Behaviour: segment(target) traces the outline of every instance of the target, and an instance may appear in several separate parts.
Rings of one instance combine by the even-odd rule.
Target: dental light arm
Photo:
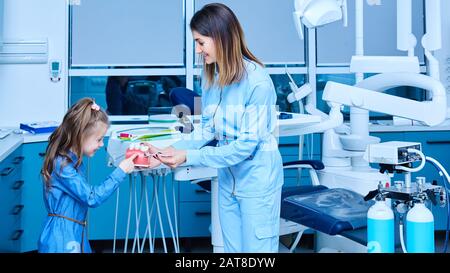
[[[341,105],[337,103],[329,102],[327,103],[331,109],[328,115],[316,108],[316,107],[311,101],[307,99],[306,101],[305,109],[307,113],[313,115],[321,117],[322,121],[321,123],[303,127],[297,131],[299,135],[321,132],[341,126],[343,123],[343,116],[341,112]],[[292,91],[292,93],[288,95],[287,99],[289,103],[293,103],[297,101],[301,104],[301,100],[313,94],[313,90],[309,82],[299,87],[298,87],[290,74],[286,67],[286,73],[290,80],[289,84]]]
[[[404,51],[408,51],[408,56],[413,58],[414,54],[414,49],[417,43],[417,39],[412,32],[412,0],[397,0],[397,49]]]
[[[321,117],[323,119],[327,119],[328,115],[316,108],[315,104],[310,101],[309,96],[315,96],[315,92],[313,92],[313,88],[312,88],[311,84],[307,83],[299,87],[296,84],[294,80],[286,68],[286,73],[289,79],[290,80],[289,85],[292,91],[288,96],[287,98],[288,102],[292,104],[293,103],[297,101],[301,104],[302,104],[301,100],[306,97],[306,103],[305,108],[306,112],[312,115],[316,115]]]
[[[310,84],[308,83],[305,84],[299,87],[298,87],[291,81],[290,80],[289,84],[292,91],[287,97],[287,99],[289,103],[293,103],[297,101],[299,101],[306,97],[310,94],[312,93],[312,88]]]
[[[304,39],[303,29],[303,25],[309,28],[313,28],[328,24],[336,21],[343,20],[344,26],[347,26],[348,19],[347,18],[347,0],[295,0],[294,4],[295,8],[293,15],[295,26],[299,35],[300,39]]]
[[[332,129],[338,127],[343,124],[343,116],[341,112],[341,104],[337,103],[328,102],[328,104],[331,108],[328,116],[324,113],[325,117],[322,116],[322,121],[319,123],[313,125],[307,126],[300,128],[296,131],[299,135],[302,135],[314,133],[324,132],[330,129]]]
[[[387,74],[379,74],[368,78],[357,84],[357,86],[351,86],[329,81],[326,85],[324,90],[323,97],[325,101],[332,102],[396,116],[414,120],[422,122],[429,126],[434,126],[440,124],[445,120],[447,110],[445,90],[442,83],[426,75],[410,73],[391,73]],[[431,101],[426,101],[420,102],[378,92],[400,86],[412,86],[427,90],[431,92]]]
[[[429,75],[438,80],[440,79],[439,70],[439,64],[436,58],[432,55],[432,51],[436,51],[442,47],[442,38],[441,15],[441,0],[425,0],[426,18],[426,32],[422,39],[422,45],[424,49],[426,58],[429,62]]]

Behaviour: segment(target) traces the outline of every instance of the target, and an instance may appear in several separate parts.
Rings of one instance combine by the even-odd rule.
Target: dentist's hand
[[[180,165],[186,162],[186,150],[177,150],[172,147],[172,150],[170,151],[158,153],[157,152],[156,156],[159,160],[160,161],[171,168],[175,168]]]
[[[173,146],[169,146],[165,148],[162,149],[154,146],[146,142],[144,142],[140,143],[148,147],[149,147],[149,153],[154,154],[158,153],[159,152],[165,154],[169,154],[174,151],[175,151],[175,148]]]
[[[149,159],[150,164],[148,168],[152,169],[153,168],[158,167],[161,163],[161,161],[155,156],[150,156]]]

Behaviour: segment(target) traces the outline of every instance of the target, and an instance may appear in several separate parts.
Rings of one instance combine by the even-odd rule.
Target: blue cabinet
[[[22,198],[24,207],[23,209],[22,218],[23,236],[21,244],[21,252],[25,252],[37,250],[37,244],[42,228],[43,222],[47,213],[43,199],[43,180],[40,174],[48,142],[37,142],[35,143],[27,143],[22,145],[24,161],[23,160],[22,178],[24,182],[22,193]]]
[[[292,136],[290,137],[281,137],[279,143],[279,149],[282,157],[283,163],[299,160],[299,136]],[[318,134],[313,134],[305,135],[303,143],[302,159],[307,160],[305,159],[321,160],[321,146],[322,134]],[[307,169],[302,169],[300,174],[297,169],[285,169],[284,172],[284,187],[294,186],[299,185],[306,185],[311,183]]]
[[[449,172],[450,170],[450,131],[434,131],[432,132],[415,132],[405,133],[405,141],[414,141],[421,142],[423,151],[425,155],[431,157],[440,162],[445,169]],[[420,176],[426,177],[427,182],[437,181],[438,185],[444,186],[438,172],[428,161],[423,170],[412,174],[413,178]],[[432,210],[434,217],[436,230],[445,230],[447,223],[447,207],[432,206]]]
[[[181,202],[180,205],[180,237],[207,237],[211,236],[209,227],[211,223],[211,202]]]
[[[37,250],[37,244],[47,212],[44,205],[43,196],[43,180],[40,174],[48,142],[25,143],[0,163],[0,198],[1,202],[0,211],[0,252],[25,252]],[[117,193],[115,193],[103,204],[96,208],[89,209],[88,218],[88,236],[90,240],[113,239],[114,233],[114,225]],[[98,150],[94,157],[84,159],[88,169],[88,182],[95,184],[103,182],[114,169],[107,166],[107,153],[105,148]],[[122,239],[126,238],[126,233],[129,199],[129,179],[120,185],[120,196],[118,210],[117,238]],[[172,182],[172,176],[168,174],[166,178],[167,204],[172,220],[172,226],[176,225],[172,213],[176,208],[178,215],[176,222],[179,227],[179,207],[174,208],[174,204],[178,204],[178,185]],[[159,203],[165,236],[170,236],[170,226],[167,220],[166,207],[162,192],[164,191],[161,180],[158,184],[159,190]],[[143,237],[147,223],[144,219],[146,215],[145,206],[141,208],[140,238]],[[153,194],[153,181],[149,176],[148,181],[148,199],[151,205]],[[132,227],[135,223],[134,202],[133,202],[130,225]],[[153,227],[158,216],[155,207],[151,220]],[[162,236],[159,226],[156,226],[154,236],[158,237]],[[134,228],[129,229],[129,237],[133,238],[135,233]],[[140,191],[138,190],[136,198],[140,198]],[[172,188],[175,193],[175,202],[172,193]],[[140,182],[135,184],[140,186]]]
[[[114,194],[102,204],[95,208],[89,209],[87,222],[88,228],[88,237],[90,240],[107,239],[112,239],[114,234],[114,219],[116,203],[116,194]],[[106,145],[98,150],[94,156],[90,158],[85,158],[87,165],[87,181],[92,185],[98,184],[104,181],[114,169],[107,166],[107,156]],[[125,202],[120,203],[119,207],[125,207]],[[120,187],[121,195],[124,184],[124,182]],[[123,199],[124,196],[118,195]],[[108,141],[105,138],[105,143]]]
[[[23,237],[24,231],[21,224],[21,218],[24,206],[22,202],[21,192],[24,184],[21,178],[21,172],[23,161],[20,147],[0,163],[0,198],[1,202],[0,209],[0,252],[19,252],[21,241]]]
[[[180,215],[180,237],[207,237],[211,236],[209,227],[211,222],[211,195],[197,185],[184,182],[179,182],[180,201],[179,205]],[[294,136],[292,137],[281,137],[279,140],[279,148],[283,162],[299,160],[299,137]],[[313,134],[306,136],[303,147],[303,159],[320,159],[321,149],[321,134]],[[300,184],[306,184],[310,183],[309,175],[306,170],[302,170],[300,175],[297,170],[292,169],[284,171],[284,177],[285,181],[284,186],[292,186]]]
[[[9,237],[19,238],[16,250],[24,252],[37,250],[37,243],[46,213],[43,200],[43,181],[40,174],[48,142],[22,144],[22,150],[18,150],[14,153],[22,157],[23,170],[14,172],[14,186],[21,189],[14,206],[18,206],[15,210],[21,217],[16,217],[22,224],[9,228]],[[170,174],[166,178],[167,203],[173,227],[177,224],[180,237],[210,237],[211,195],[199,186],[185,182],[174,182]],[[120,186],[118,191],[99,207],[90,209],[88,216],[88,235],[90,240],[100,240],[113,239],[115,231],[117,239],[126,239],[127,232],[128,214],[130,191],[130,183],[128,178]],[[108,166],[106,148],[102,148],[91,158],[84,159],[87,164],[88,182],[94,185],[103,182],[114,169]],[[298,160],[298,137],[280,138],[280,149],[284,162]],[[320,150],[321,142],[320,134],[313,134],[306,139],[303,152],[305,158],[311,158],[320,159]],[[170,237],[170,226],[167,216],[161,180],[157,183],[159,191],[158,197],[165,238]],[[298,174],[296,170],[285,170],[285,185],[294,185],[298,183]],[[133,238],[135,234],[134,226],[136,221],[135,204],[133,199],[132,208],[130,216],[130,228],[128,232],[128,238]],[[141,208],[141,218],[139,235],[142,239],[147,224],[145,202]],[[158,217],[155,206],[151,218],[151,224],[157,238],[163,237],[156,220]],[[147,180],[148,199],[150,204],[153,199],[154,182],[150,176]],[[138,183],[132,181],[132,185],[138,187],[137,195],[138,201],[141,197],[140,179],[137,179]],[[119,194],[117,221],[118,225],[115,230],[114,223],[116,215],[116,206],[117,194]],[[175,209],[178,214],[175,220],[173,214]],[[301,177],[307,177],[307,173],[302,173]],[[3,161],[1,166],[3,167],[7,161]],[[175,198],[172,194],[173,188],[175,192]],[[5,193],[1,189],[0,194]]]
[[[211,236],[209,228],[211,221],[211,194],[196,184],[192,184],[187,181],[178,181],[179,193],[179,212],[180,226],[179,224],[180,237],[207,237]]]
[[[1,180],[0,185],[0,200],[2,200],[1,212],[0,218],[2,222],[0,232],[0,252],[10,251],[19,252],[37,251],[37,243],[41,230],[42,222],[46,214],[42,194],[42,181],[40,177],[40,172],[45,154],[47,142],[34,143],[24,144],[13,152],[7,159],[0,163]]]

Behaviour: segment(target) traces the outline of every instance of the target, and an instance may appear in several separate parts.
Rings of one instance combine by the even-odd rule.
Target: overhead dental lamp
[[[343,20],[344,26],[347,26],[347,0],[295,0],[294,4],[295,6],[295,10],[293,14],[295,25],[300,38],[304,39],[303,29],[303,25],[309,28],[313,28],[325,25],[336,21]]]

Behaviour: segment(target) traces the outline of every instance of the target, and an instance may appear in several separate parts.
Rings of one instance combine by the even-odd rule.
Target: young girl
[[[219,199],[219,217],[221,225],[225,252],[277,252],[280,215],[281,191],[283,180],[282,162],[277,143],[273,134],[276,123],[276,93],[270,77],[261,63],[247,48],[241,26],[234,13],[226,5],[214,3],[206,5],[195,13],[190,23],[197,53],[203,58],[202,91],[202,131],[203,141],[187,143],[181,142],[162,150],[150,145],[152,153],[160,151],[159,160],[172,168],[181,164],[206,166],[218,169]],[[214,138],[218,141],[217,147],[206,146],[202,147],[205,143]]]
[[[88,253],[92,252],[86,235],[86,220],[88,207],[97,207],[113,194],[128,173],[132,172],[134,168],[133,160],[136,156],[123,160],[104,182],[96,186],[90,185],[86,180],[86,171],[82,160],[84,156],[92,157],[99,148],[103,147],[103,139],[108,127],[109,123],[107,114],[90,98],[83,98],[70,108],[64,117],[62,124],[54,131],[50,137],[42,170],[42,174],[44,178],[44,201],[48,214],[38,244],[38,252],[55,252]]]

